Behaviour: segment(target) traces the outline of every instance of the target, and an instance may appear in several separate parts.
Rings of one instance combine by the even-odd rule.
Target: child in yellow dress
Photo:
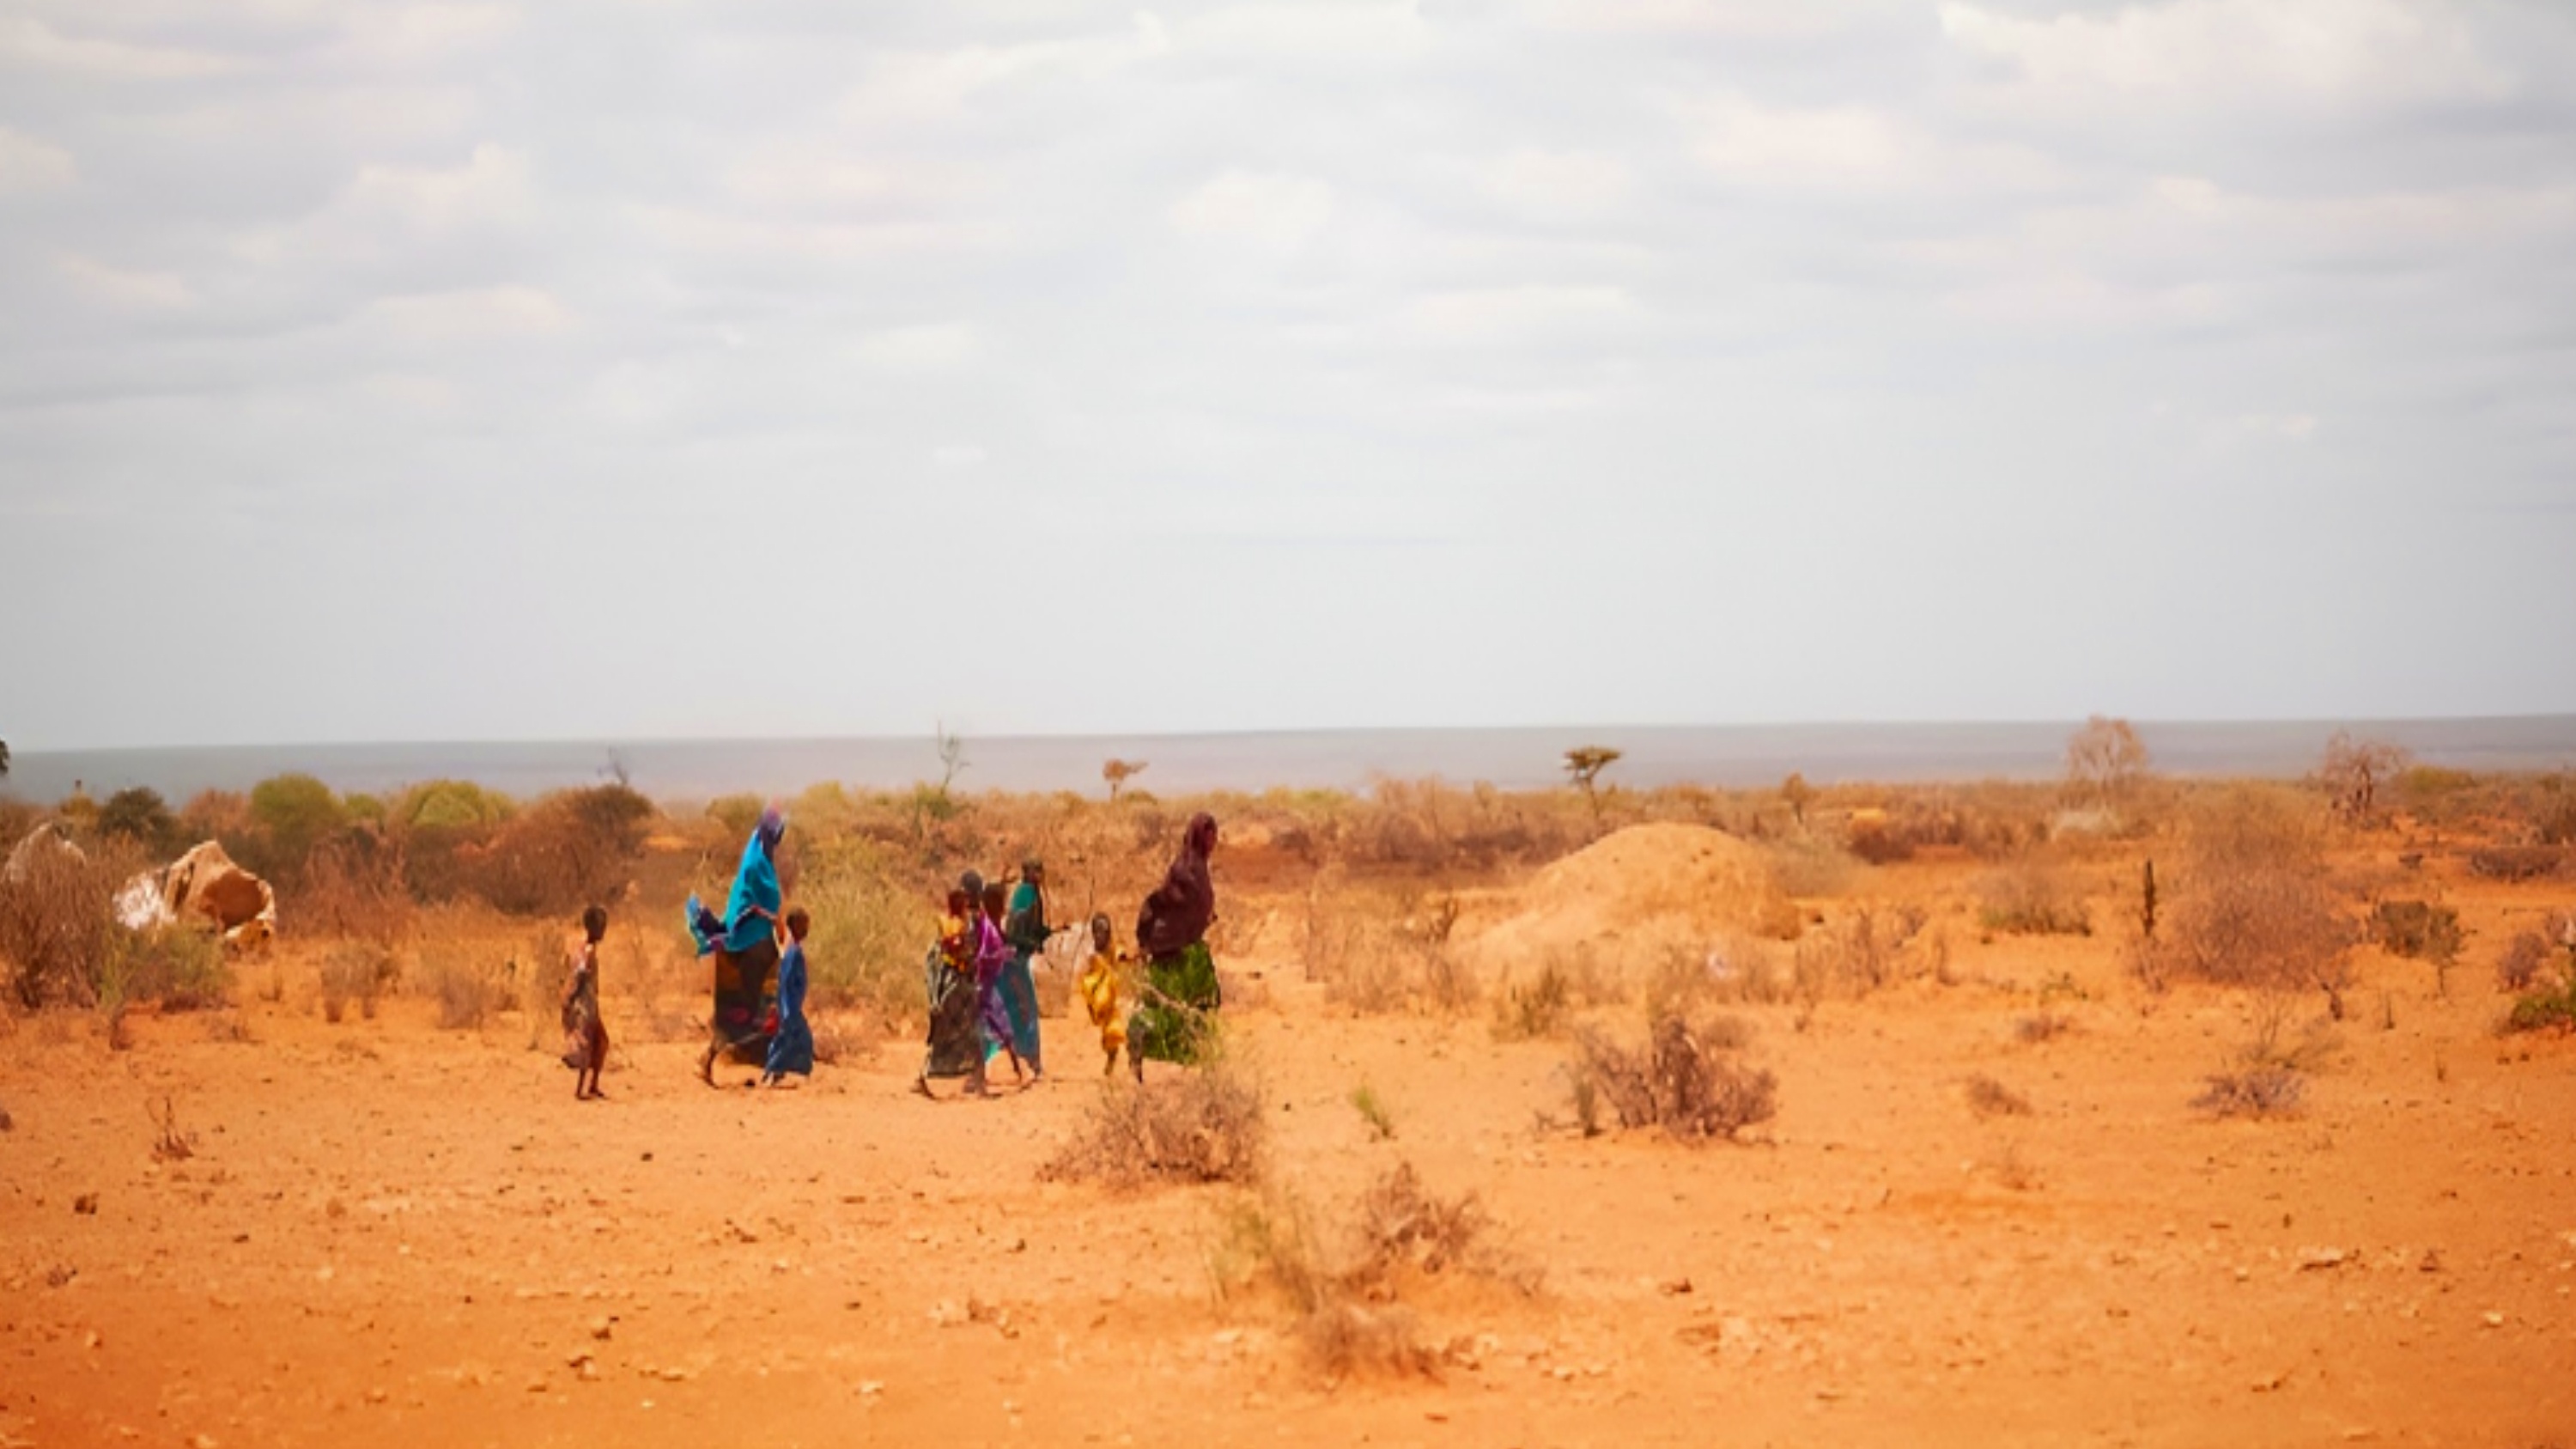
[[[1105,1056],[1104,1077],[1112,1073],[1126,1040],[1125,1018],[1119,1014],[1117,1006],[1120,969],[1126,958],[1113,952],[1111,921],[1105,914],[1096,914],[1090,923],[1093,951],[1076,985],[1092,1022],[1098,1028]]]

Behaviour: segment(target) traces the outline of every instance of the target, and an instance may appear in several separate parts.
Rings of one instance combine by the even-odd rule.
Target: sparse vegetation
[[[1076,1137],[1042,1170],[1047,1178],[1096,1181],[1120,1189],[1155,1183],[1250,1183],[1261,1176],[1266,1145],[1266,1122],[1258,1090],[1232,1066],[1221,1060],[1177,1076],[1153,1079],[1140,1086],[1116,1085],[1106,1088],[1090,1108]]]
[[[2339,730],[2329,741],[2317,775],[2328,794],[2336,814],[2350,825],[2366,826],[2376,821],[2379,792],[2412,762],[2410,752],[2392,744],[2356,738]]]
[[[2389,900],[2378,903],[2372,917],[2373,935],[2382,948],[2393,955],[2410,959],[2422,959],[2444,964],[2456,960],[2464,940],[2455,908],[2436,906],[2421,900]]]
[[[1372,1141],[1391,1141],[1396,1135],[1394,1123],[1384,1104],[1372,1086],[1364,1082],[1352,1091],[1350,1103],[1370,1130]]]
[[[1583,793],[1597,821],[1601,813],[1596,781],[1603,771],[1623,757],[1623,752],[1618,749],[1600,746],[1582,746],[1567,751],[1564,757],[1564,767],[1569,777]]]
[[[1980,1117],[2030,1115],[2032,1108],[2027,1099],[1990,1076],[1978,1074],[1970,1077],[1965,1084],[1966,1099],[1972,1111]]]
[[[2355,933],[2328,884],[2318,841],[2293,808],[2269,793],[2237,789],[2204,808],[2193,822],[2187,873],[2175,891],[2165,930],[2137,951],[2136,961],[2151,985],[2178,978],[2269,989],[2324,990],[2336,1015],[2342,1014],[2341,992],[2350,980],[2348,954]]]
[[[2017,1040],[2025,1044],[2039,1044],[2049,1041],[2074,1030],[2073,1018],[2062,1014],[2044,1011],[2018,1019],[2014,1027],[2014,1034]]]
[[[1464,1272],[1527,1292],[1535,1290],[1538,1275],[1499,1246],[1491,1220],[1473,1193],[1446,1199],[1427,1190],[1410,1162],[1401,1162],[1374,1182],[1350,1207],[1345,1227],[1328,1242],[1301,1201],[1282,1188],[1244,1202],[1228,1217],[1218,1251],[1219,1280],[1229,1293],[1257,1287],[1274,1292],[1292,1314],[1291,1331],[1312,1370],[1336,1380],[1363,1373],[1401,1377],[1436,1374],[1441,1356],[1421,1343],[1419,1318],[1403,1301],[1411,1283]]]
[[[2261,1118],[2292,1114],[2297,1110],[2304,1096],[2304,1077],[2287,1066],[2271,1065],[2243,1068],[2207,1076],[2203,1091],[2192,1099],[2192,1108],[2220,1118],[2239,1116]]]
[[[1740,1022],[1721,1017],[1696,1029],[1679,1016],[1656,1019],[1642,1048],[1629,1048],[1596,1030],[1579,1034],[1575,1073],[1579,1080],[1589,1080],[1624,1128],[1656,1126],[1685,1141],[1734,1140],[1745,1129],[1770,1119],[1777,1111],[1777,1082],[1771,1071],[1744,1067],[1733,1058],[1748,1034]]]
[[[2149,753],[2129,721],[2095,715],[2069,738],[2066,755],[2068,795],[2093,808],[2108,811],[2124,806],[2135,796],[2149,769]]]
[[[2069,872],[2040,860],[2026,859],[1989,872],[1979,881],[1980,926],[1990,932],[2021,935],[2091,935],[2090,918],[2081,888]]]
[[[382,990],[392,979],[397,968],[390,952],[362,941],[350,941],[334,946],[325,957],[320,969],[321,1005],[326,1021],[339,1024],[349,1006],[355,1004],[365,1019],[374,1019]]]

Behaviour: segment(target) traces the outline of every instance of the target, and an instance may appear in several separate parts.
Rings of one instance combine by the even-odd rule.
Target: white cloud
[[[2240,428],[2247,433],[2277,438],[2296,443],[2303,443],[2312,438],[2319,428],[2319,420],[2310,414],[2249,414],[2238,419]]]
[[[1214,10],[1183,25],[1180,44],[1186,50],[1255,56],[1275,60],[1285,58],[1321,58],[1343,65],[1407,56],[1428,45],[1433,33],[1414,0],[1380,3],[1369,0],[1288,0],[1284,3],[1247,4]]]
[[[1629,197],[1633,177],[1631,165],[1619,156],[1594,152],[1554,151],[1525,148],[1506,153],[1486,165],[1481,178],[1487,192],[1511,208],[1535,215],[1557,217],[1585,216],[1606,210]]]
[[[485,142],[458,166],[425,168],[367,165],[324,207],[288,226],[255,233],[239,241],[238,251],[259,263],[326,258],[345,260],[403,255],[424,243],[475,231],[520,226],[532,219],[540,200],[525,153],[515,149]]]
[[[1335,203],[1333,188],[1321,180],[1289,175],[1229,170],[1206,182],[1169,208],[1170,223],[1186,233],[1247,243],[1266,250],[1287,253],[1300,249],[1332,219]]]
[[[163,311],[190,307],[197,299],[182,277],[172,272],[125,270],[80,254],[65,254],[57,259],[58,270],[83,294],[116,309],[134,311]]]
[[[2138,94],[2200,100],[2350,99],[2364,101],[2494,97],[2510,90],[2509,78],[2480,54],[2468,30],[2448,8],[2407,0],[2177,0],[2161,5],[2129,4],[2104,16],[2070,13],[2028,20],[1964,2],[1940,7],[1941,30],[1954,42],[1980,54],[2008,62],[2032,85],[2068,97]]]
[[[2046,188],[2061,178],[2061,169],[2042,153],[2016,144],[1954,144],[1889,111],[1863,106],[1784,108],[1763,105],[1740,96],[1728,96],[1693,107],[1699,161],[1709,170],[1732,181],[1782,189],[1966,192]]]
[[[947,444],[932,449],[932,460],[935,466],[944,470],[962,470],[976,467],[987,461],[988,451],[979,445],[965,444]]]
[[[1399,332],[1412,339],[1435,344],[1468,344],[1531,343],[1630,324],[1641,314],[1625,289],[1603,286],[1530,285],[1510,287],[1438,291],[1418,297],[1406,305],[1399,318]]]
[[[227,57],[184,49],[142,45],[63,34],[39,20],[23,18],[0,20],[0,67],[18,66],[75,73],[108,79],[159,80],[215,75],[237,68]]]
[[[976,330],[965,322],[947,322],[887,329],[864,335],[853,345],[853,353],[862,364],[874,371],[897,375],[930,375],[957,372],[973,362],[980,348]]]
[[[529,286],[499,286],[379,298],[363,309],[362,320],[407,341],[531,338],[562,332],[576,324],[575,314],[549,292]]]
[[[77,170],[71,154],[59,147],[5,127],[0,127],[0,196],[70,185],[76,178]]]

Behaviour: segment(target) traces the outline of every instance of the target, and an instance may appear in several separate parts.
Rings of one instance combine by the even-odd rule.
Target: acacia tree
[[[1116,802],[1126,782],[1149,767],[1147,761],[1126,761],[1113,758],[1103,763],[1101,776],[1108,784],[1111,802]]]
[[[2128,721],[2094,715],[2069,738],[2066,756],[2069,788],[2077,797],[2105,809],[2129,797],[2148,772],[2150,760],[2146,747]]]
[[[2374,816],[2377,790],[2411,762],[2411,754],[2402,747],[2387,742],[2356,739],[2341,729],[2329,741],[2319,771],[2319,778],[2328,790],[2336,813],[2353,825],[2367,824]]]
[[[10,753],[5,740],[0,740],[0,779],[5,779],[9,773],[10,761]]]
[[[1572,781],[1584,792],[1597,823],[1600,810],[1596,782],[1599,775],[1624,755],[1619,749],[1600,746],[1583,746],[1567,751],[1564,757],[1564,767]]]

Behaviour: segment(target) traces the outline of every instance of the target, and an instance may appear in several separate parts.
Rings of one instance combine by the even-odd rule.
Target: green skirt
[[[1198,1061],[1211,1024],[1208,1018],[1222,1003],[1213,958],[1203,941],[1148,963],[1147,993],[1129,1022],[1128,1043],[1132,1056],[1187,1065]]]

